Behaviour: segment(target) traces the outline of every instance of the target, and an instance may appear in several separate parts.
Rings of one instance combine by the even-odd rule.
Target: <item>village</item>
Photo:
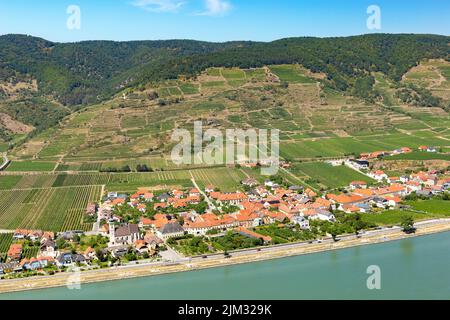
[[[202,257],[207,260],[209,254],[222,254],[227,258],[236,250],[294,242],[316,242],[331,236],[336,242],[339,235],[363,232],[378,227],[365,221],[360,217],[384,211],[405,208],[404,200],[412,198],[430,199],[448,194],[450,187],[450,171],[421,171],[393,178],[381,170],[369,171],[369,161],[382,156],[412,152],[410,148],[402,148],[393,152],[379,152],[361,155],[358,159],[344,160],[346,165],[370,177],[375,182],[353,181],[340,192],[320,194],[304,186],[292,185],[277,176],[262,183],[252,177],[241,181],[242,187],[234,192],[222,192],[219,186],[206,186],[201,188],[194,182],[194,188],[184,190],[177,188],[163,192],[155,192],[150,188],[140,188],[133,194],[107,192],[100,203],[90,203],[86,209],[85,220],[94,223],[93,231],[85,232],[77,230],[57,233],[35,230],[16,230],[5,260],[0,263],[0,275],[4,278],[31,276],[39,274],[52,274],[78,268],[85,270],[137,263],[149,263],[161,261],[175,262],[187,257]],[[422,152],[434,152],[431,147],[422,147]],[[35,250],[31,257],[24,254],[25,250]]]

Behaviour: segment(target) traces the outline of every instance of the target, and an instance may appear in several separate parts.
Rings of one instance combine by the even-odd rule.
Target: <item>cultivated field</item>
[[[13,234],[11,233],[4,233],[0,234],[0,263],[5,261],[6,260],[6,256],[10,246],[13,240]]]
[[[450,114],[439,108],[422,108],[400,104],[395,95],[395,85],[382,73],[375,73],[375,87],[383,98],[383,102],[368,103],[319,84],[324,75],[313,73],[299,65],[280,65],[251,69],[210,68],[193,80],[174,80],[150,84],[140,91],[126,92],[109,101],[80,110],[63,120],[60,126],[42,132],[9,153],[12,163],[8,168],[9,172],[54,171],[59,174],[16,177],[0,177],[0,189],[48,188],[101,185],[112,191],[133,191],[138,187],[146,186],[158,189],[170,187],[190,187],[192,175],[201,186],[209,184],[233,190],[250,170],[218,169],[206,169],[186,166],[177,168],[170,160],[170,152],[177,141],[171,141],[171,134],[175,128],[193,131],[193,122],[201,120],[205,129],[279,129],[281,141],[280,153],[284,159],[296,162],[316,161],[312,164],[302,164],[291,171],[294,175],[284,172],[279,173],[291,182],[319,189],[340,187],[353,180],[364,180],[356,173],[343,168],[330,168],[317,161],[375,151],[390,151],[403,147],[416,148],[423,145],[440,147],[443,152],[450,152]],[[427,86],[433,93],[441,96],[447,92],[449,63],[434,60],[423,63],[406,74],[402,81]],[[415,153],[391,158],[387,160],[447,160],[448,156]],[[156,171],[151,173],[136,173],[138,165],[144,165]],[[112,174],[99,172],[111,169],[121,171],[125,168],[134,172]]]
[[[101,186],[85,186],[83,187],[51,188],[38,189],[6,190],[0,191],[0,229],[12,230],[16,228],[39,229],[51,231],[76,230],[90,230],[92,225],[83,223],[82,220],[88,203],[100,201]]]
[[[326,189],[348,186],[353,181],[359,181],[374,182],[374,180],[345,166],[335,166],[322,162],[313,162],[309,163],[305,163],[295,164],[291,171],[300,178],[307,181],[307,183],[319,188],[328,188]]]
[[[55,168],[55,163],[51,162],[47,162],[27,161],[14,161],[7,167],[6,171],[19,172],[40,171],[51,171]]]
[[[155,189],[161,189],[177,187],[187,188],[192,186],[191,178],[195,178],[198,184],[204,186],[211,184],[229,191],[234,191],[240,186],[240,182],[248,176],[258,177],[259,172],[253,171],[245,174],[242,170],[234,168],[217,167],[213,168],[186,170],[163,171],[143,173],[80,173],[41,174],[25,175],[0,175],[0,190],[14,189],[23,190],[21,189],[52,188],[83,186],[96,186],[105,185],[107,191],[134,191],[140,187],[152,187]]]

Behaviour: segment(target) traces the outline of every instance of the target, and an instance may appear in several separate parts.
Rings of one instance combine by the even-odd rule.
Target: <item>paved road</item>
[[[169,246],[166,243],[167,250],[159,253],[164,261],[171,262],[179,262],[185,260],[187,260],[186,259],[173,249]]]
[[[346,166],[351,169],[363,175],[368,177],[373,180],[375,179],[369,175],[369,174],[362,171],[355,167],[349,163],[348,159],[344,162],[345,166]]]
[[[217,208],[211,201],[204,191],[200,188],[196,182],[196,181],[192,175],[192,173],[190,173],[192,178],[191,180],[195,188],[197,188],[201,194],[205,199],[205,200],[208,204],[210,210],[217,210]]]

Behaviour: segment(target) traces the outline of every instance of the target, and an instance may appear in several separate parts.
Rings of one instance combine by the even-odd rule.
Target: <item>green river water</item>
[[[203,300],[220,299],[450,299],[450,233],[438,234],[379,244],[261,262],[174,274],[82,285],[80,290],[70,290],[66,287],[7,294],[0,294],[0,299],[199,299]],[[367,268],[372,265],[379,266],[381,271],[381,290],[371,290],[367,289]]]

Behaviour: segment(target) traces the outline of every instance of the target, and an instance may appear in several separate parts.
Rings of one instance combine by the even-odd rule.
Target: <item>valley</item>
[[[62,72],[59,57],[43,72],[41,65],[35,65],[36,70],[25,75],[4,65],[2,70],[8,74],[1,79],[0,118],[0,151],[6,154],[7,163],[0,171],[0,229],[8,233],[31,230],[42,230],[64,236],[69,232],[80,233],[83,239],[72,251],[86,249],[81,242],[90,241],[104,249],[108,246],[108,264],[116,252],[109,226],[116,222],[126,226],[135,225],[148,236],[157,236],[180,255],[208,254],[263,245],[316,240],[322,237],[343,235],[377,227],[398,225],[406,214],[413,222],[448,217],[448,196],[450,161],[449,69],[448,48],[421,52],[409,59],[393,57],[389,66],[370,50],[371,67],[363,60],[352,61],[353,71],[343,67],[341,58],[321,60],[321,54],[300,56],[297,46],[320,49],[325,43],[312,44],[305,40],[282,40],[272,44],[248,43],[209,44],[207,49],[197,47],[198,43],[182,42],[157,43],[158,48],[142,49],[150,55],[141,66],[129,57],[134,51],[120,53],[131,68],[121,65],[115,56],[109,57],[110,69],[95,58],[95,64],[82,65],[97,72],[92,82],[84,82],[88,71],[73,67],[69,73]],[[186,129],[193,135],[195,121],[201,121],[205,129],[265,129],[280,130],[280,168],[275,176],[263,176],[260,164],[244,158],[232,165],[176,165],[170,157],[176,142],[171,139],[174,129]],[[327,40],[328,45],[349,51],[349,46],[374,41],[369,36],[355,39]],[[175,220],[185,235],[175,232],[166,237],[161,231]],[[174,46],[182,51],[167,58],[155,58]],[[103,49],[81,44],[76,49],[104,53]],[[61,50],[62,44],[40,43],[48,50]],[[157,246],[151,252],[156,260],[164,250]],[[139,253],[128,253],[126,259],[144,259]],[[267,56],[261,57],[256,48],[267,47]],[[83,88],[76,91],[70,83],[76,79]],[[36,247],[25,248],[28,256],[35,256]],[[291,56],[279,51],[280,47],[287,46]],[[11,244],[10,238],[5,237],[3,247]],[[30,58],[41,61],[41,52]],[[252,61],[243,52],[255,54]],[[115,45],[107,44],[108,49],[116,50]]]

